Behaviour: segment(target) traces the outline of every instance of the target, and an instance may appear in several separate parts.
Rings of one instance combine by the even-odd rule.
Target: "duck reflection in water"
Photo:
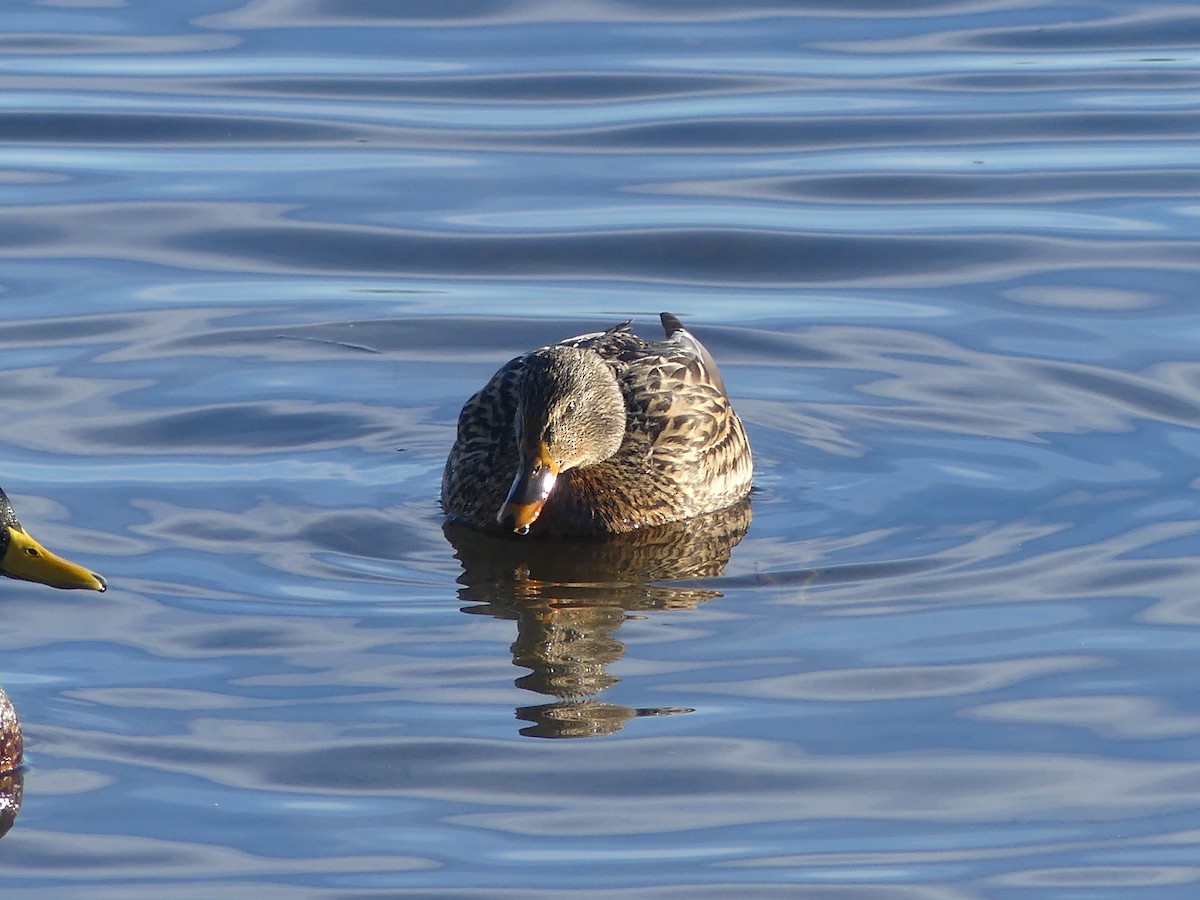
[[[618,681],[606,668],[624,655],[625,647],[615,633],[630,612],[689,609],[721,594],[716,590],[666,582],[718,576],[724,570],[732,550],[747,533],[752,517],[748,500],[724,510],[688,520],[625,533],[591,538],[530,540],[486,533],[448,522],[444,530],[464,568],[458,597],[473,604],[463,611],[517,621],[517,636],[512,646],[514,664],[531,670],[515,682],[521,688],[559,699],[551,703],[519,708],[516,717],[532,724],[520,732],[533,737],[589,737],[619,732],[630,718],[691,712],[680,707],[632,708],[591,699]]]

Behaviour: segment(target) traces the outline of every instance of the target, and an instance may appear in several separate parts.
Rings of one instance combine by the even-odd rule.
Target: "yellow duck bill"
[[[60,589],[83,589],[104,592],[107,586],[105,581],[101,576],[55,554],[45,548],[18,525],[3,525],[6,546],[0,560],[0,574],[22,580],[40,583]]]

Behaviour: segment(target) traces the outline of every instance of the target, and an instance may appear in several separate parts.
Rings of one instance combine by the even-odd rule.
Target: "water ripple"
[[[0,845],[6,887],[21,894],[126,897],[241,895],[833,897],[971,900],[983,895],[1183,897],[1196,880],[1199,604],[1196,598],[1200,411],[1195,315],[1197,15],[1187,5],[1059,6],[1010,0],[817,3],[408,3],[368,0],[202,0],[191,5],[51,2],[4,10],[0,233],[6,322],[0,330],[3,484],[38,537],[110,577],[100,600],[4,581],[1,679],[26,723],[25,807]],[[744,517],[583,547],[539,547],[443,531],[435,495],[460,404],[505,360],[528,348],[630,319],[645,333],[661,309],[679,313],[715,354],[756,449],[756,488]]]

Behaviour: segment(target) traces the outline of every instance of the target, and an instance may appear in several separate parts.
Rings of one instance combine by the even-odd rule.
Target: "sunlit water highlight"
[[[22,811],[0,845],[2,882],[25,897],[411,896],[847,898],[933,900],[1195,897],[1200,816],[1196,467],[1200,398],[1197,352],[1197,15],[1188,5],[1028,5],[1007,0],[897,4],[379,4],[355,0],[207,0],[191,4],[15,4],[0,10],[0,305],[0,480],[39,539],[109,577],[111,590],[95,598],[3,583],[0,678],[21,712],[28,740]],[[514,353],[627,318],[652,335],[661,309],[677,313],[714,352],[756,449],[753,515],[629,544],[549,548],[443,531],[435,495],[460,404]]]

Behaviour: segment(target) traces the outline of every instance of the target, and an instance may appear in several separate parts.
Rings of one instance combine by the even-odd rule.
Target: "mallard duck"
[[[107,586],[105,581],[101,576],[50,552],[28,534],[19,521],[7,495],[0,488],[0,574],[13,578],[40,583],[62,589],[84,589],[104,592]]]
[[[101,576],[51,553],[29,535],[21,525],[6,494],[0,488],[0,574],[17,579],[42,583],[56,588],[106,591],[106,582]],[[0,687],[0,773],[16,768],[22,760],[22,734],[15,710],[4,691]]]
[[[725,508],[745,498],[751,489],[753,461],[746,433],[727,396],[717,366],[703,345],[670,313],[662,313],[665,340],[650,343],[631,333],[629,321],[601,333],[584,334],[527,353],[508,362],[465,404],[458,420],[457,437],[444,469],[441,499],[447,518],[480,528],[521,534],[574,535],[618,533],[690,518]]]

